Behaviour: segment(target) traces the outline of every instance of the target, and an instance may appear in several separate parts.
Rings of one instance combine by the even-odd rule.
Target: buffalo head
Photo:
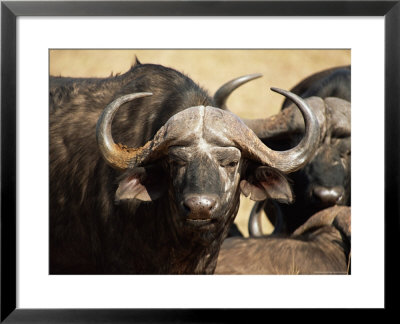
[[[181,231],[202,231],[207,237],[227,231],[235,216],[239,205],[238,197],[240,192],[254,200],[262,200],[270,198],[286,201],[292,201],[291,189],[283,173],[293,172],[304,166],[315,151],[319,137],[319,123],[309,106],[299,97],[287,91],[277,89],[273,89],[294,101],[305,119],[305,134],[299,144],[287,151],[274,151],[263,144],[250,128],[231,112],[208,106],[190,107],[172,116],[145,145],[137,149],[114,143],[111,133],[111,123],[119,107],[126,102],[142,97],[151,95],[151,93],[139,93],[126,95],[115,100],[106,107],[97,124],[97,141],[102,156],[111,167],[122,171],[115,197],[116,201],[128,200],[151,201],[167,197],[168,202],[165,206],[173,216],[170,221],[177,234]]]
[[[269,217],[275,224],[275,232],[292,232],[312,215],[322,209],[336,205],[350,206],[351,180],[351,105],[348,101],[338,98],[331,97],[323,99],[318,97],[305,98],[319,120],[320,127],[319,144],[314,154],[303,168],[293,173],[290,177],[293,182],[293,190],[295,198],[295,203],[289,206],[268,202],[264,203],[264,209]],[[266,142],[273,147],[281,149],[286,149],[296,145],[302,138],[304,131],[304,125],[301,116],[293,105],[282,110],[277,116],[277,120],[288,121],[275,123],[280,126],[265,128],[263,124],[255,122],[252,129]],[[252,210],[249,223],[249,232],[255,236],[261,236],[259,219],[263,206],[259,203]],[[278,143],[275,147],[271,142]]]

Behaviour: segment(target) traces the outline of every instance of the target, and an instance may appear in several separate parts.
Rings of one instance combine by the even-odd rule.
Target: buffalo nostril
[[[217,203],[217,198],[210,196],[206,196],[197,195],[191,196],[186,198],[183,203],[184,208],[189,212],[188,218],[193,219],[207,219],[211,217],[211,211],[215,208]]]
[[[313,195],[321,202],[325,204],[333,205],[339,202],[343,195],[344,190],[343,188],[338,186],[336,187],[328,187],[318,186],[313,189]]]

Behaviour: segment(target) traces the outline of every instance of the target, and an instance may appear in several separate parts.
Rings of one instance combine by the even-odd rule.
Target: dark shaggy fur
[[[153,96],[139,99],[121,107],[113,123],[113,136],[116,143],[122,143],[134,147],[139,147],[152,138],[156,132],[171,116],[188,107],[202,105],[213,105],[213,101],[208,94],[189,78],[174,70],[158,65],[136,63],[128,72],[122,75],[103,79],[80,79],[56,77],[50,77],[50,273],[186,273],[211,272],[215,265],[211,261],[219,249],[218,243],[206,249],[200,246],[194,246],[188,241],[175,241],[167,234],[164,214],[169,209],[168,197],[161,198],[157,204],[131,202],[114,205],[114,197],[118,184],[117,180],[119,173],[106,165],[98,151],[95,135],[96,123],[105,106],[113,100],[123,95],[138,92],[152,92]]]

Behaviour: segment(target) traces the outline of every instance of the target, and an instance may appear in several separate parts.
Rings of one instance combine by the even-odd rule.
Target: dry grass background
[[[133,65],[136,55],[142,63],[153,63],[171,67],[186,74],[212,94],[225,82],[242,75],[254,73],[262,73],[263,77],[244,85],[230,96],[228,103],[230,109],[240,117],[247,118],[267,117],[278,112],[283,101],[283,97],[270,91],[270,87],[278,87],[288,90],[301,80],[311,74],[330,67],[351,64],[351,50],[50,50],[50,74],[57,76],[82,77],[106,77],[114,74],[126,72]],[[253,204],[249,199],[242,197],[240,210],[235,222],[244,235],[248,236],[247,222],[250,211]],[[265,233],[272,231],[273,227],[266,221],[263,225]]]

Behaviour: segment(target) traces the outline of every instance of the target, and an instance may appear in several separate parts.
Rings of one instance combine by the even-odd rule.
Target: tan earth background
[[[283,97],[270,91],[269,87],[276,87],[289,90],[302,79],[316,72],[332,67],[351,64],[351,50],[345,50],[49,50],[50,59],[49,66],[51,75],[56,76],[81,77],[105,77],[126,72],[134,64],[136,56],[143,63],[159,64],[173,68],[187,75],[213,95],[220,86],[231,79],[244,75],[254,73],[262,73],[263,77],[253,81],[236,90],[230,97],[228,101],[229,109],[242,118],[257,118],[270,116],[278,112],[283,101]],[[235,221],[243,235],[248,236],[247,221],[254,202],[242,196],[240,210]],[[271,232],[274,228],[266,219],[262,227],[265,233]]]

